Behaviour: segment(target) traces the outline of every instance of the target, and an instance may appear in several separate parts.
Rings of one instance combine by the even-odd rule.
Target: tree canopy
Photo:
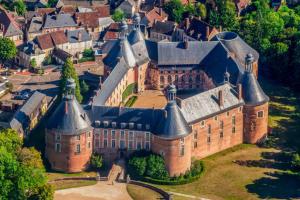
[[[18,0],[14,2],[13,5],[18,15],[24,15],[27,9],[26,10],[26,6],[23,0]]]
[[[70,58],[68,58],[63,66],[61,73],[60,84],[60,96],[63,97],[61,96],[65,93],[66,89],[67,80],[70,78],[72,78],[74,79],[76,84],[75,92],[76,100],[77,98],[78,102],[82,102],[83,97],[82,96],[80,92],[80,88],[79,79],[75,69],[73,63]]]
[[[1,63],[2,63],[7,60],[9,60],[15,57],[17,53],[17,50],[15,45],[13,41],[8,38],[4,37],[0,37],[0,47],[1,45],[0,52],[0,59]]]
[[[123,11],[120,9],[116,9],[113,14],[112,17],[112,19],[116,22],[120,22],[124,19],[125,15]]]
[[[19,137],[17,132],[10,129],[0,131],[0,195],[1,199],[28,199],[45,200],[49,200],[53,199],[53,190],[51,186],[47,184],[47,180],[45,174],[45,170],[41,158],[40,153],[33,148],[22,148],[22,138]]]

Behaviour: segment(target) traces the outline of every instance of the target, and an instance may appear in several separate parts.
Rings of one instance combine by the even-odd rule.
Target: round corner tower
[[[92,152],[92,145],[93,137],[92,130],[88,116],[76,99],[74,94],[76,85],[73,79],[68,79],[67,84],[67,88],[62,100],[52,115],[47,123],[46,130],[46,156],[53,170],[55,170],[70,173],[79,172],[87,168]]]
[[[177,176],[184,173],[191,168],[191,154],[192,148],[191,146],[192,142],[191,133],[192,131],[181,112],[176,102],[176,89],[175,85],[171,85],[168,90],[168,102],[166,106],[164,111],[164,115],[159,123],[156,128],[152,144],[152,151],[159,154],[163,156],[165,161],[166,167],[171,177],[172,176]]]
[[[246,69],[241,82],[243,98],[245,102],[244,109],[244,142],[249,143],[257,143],[261,141],[266,137],[268,130],[268,119],[269,97],[264,93],[252,71],[254,59],[251,53],[246,55],[245,62]]]

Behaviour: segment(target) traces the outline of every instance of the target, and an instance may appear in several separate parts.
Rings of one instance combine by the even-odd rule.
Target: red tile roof
[[[63,44],[68,42],[68,40],[64,32],[62,31],[57,31],[55,32],[54,32],[38,36],[37,37],[37,41],[39,45],[39,47],[43,50],[53,48],[57,45]]]
[[[37,8],[37,10],[35,11],[37,15],[38,16],[42,16],[42,17],[47,14],[49,14],[55,12],[55,8]]]
[[[59,13],[65,13],[73,15],[76,11],[76,7],[72,5],[63,5],[65,6],[61,7]]]
[[[105,40],[110,40],[117,39],[119,36],[119,24],[117,23],[112,23],[108,28],[108,29],[105,34],[103,38]]]
[[[96,6],[91,8],[95,11],[91,12],[81,13],[76,13],[75,16],[76,22],[81,26],[90,27],[95,28],[99,26],[99,22],[98,20],[99,18],[108,17],[110,16],[110,13],[109,6]]]
[[[166,20],[168,16],[162,9],[163,8],[154,7],[154,8],[145,14],[145,16],[149,22],[149,26],[152,26],[155,20],[160,21],[164,21]]]

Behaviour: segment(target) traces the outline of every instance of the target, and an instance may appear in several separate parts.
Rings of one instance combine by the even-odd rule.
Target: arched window
[[[160,76],[160,81],[163,85],[164,83],[164,76]]]
[[[197,75],[196,77],[196,81],[200,81],[200,75]]]
[[[182,75],[181,80],[183,82],[185,82],[185,75]]]
[[[168,83],[172,83],[172,79],[171,75],[168,75]]]
[[[193,81],[193,77],[191,76],[189,76],[189,83],[192,83]]]

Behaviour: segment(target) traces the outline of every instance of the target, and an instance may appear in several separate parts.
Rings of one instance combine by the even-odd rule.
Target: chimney
[[[238,100],[241,100],[242,98],[242,86],[243,85],[239,84],[237,86],[237,94]]]
[[[190,19],[188,17],[184,19],[184,23],[185,31],[187,31],[189,29],[190,25]]]
[[[81,42],[82,40],[82,32],[80,30],[78,33],[78,41]]]
[[[224,99],[223,92],[222,90],[219,90],[218,95],[218,103],[220,107],[223,107],[224,103]]]
[[[186,38],[184,41],[184,49],[187,49],[188,47],[188,40]]]
[[[209,26],[206,26],[206,38],[208,41],[210,33],[210,29]]]
[[[219,32],[222,32],[222,26],[219,27]]]
[[[159,15],[162,16],[162,9],[163,8],[159,7]]]

